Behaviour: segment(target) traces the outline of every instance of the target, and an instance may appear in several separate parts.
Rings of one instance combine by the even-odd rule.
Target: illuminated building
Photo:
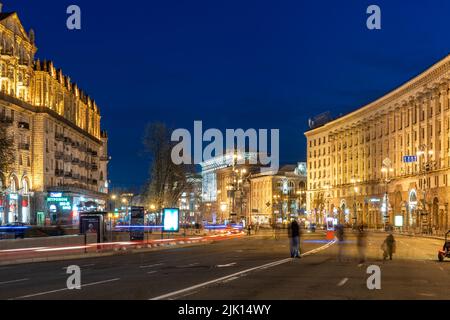
[[[252,223],[266,225],[276,223],[281,223],[284,221],[288,221],[292,218],[297,218],[299,219],[306,218],[305,212],[306,200],[306,163],[299,163],[296,165],[288,165],[282,166],[278,172],[269,172],[256,174],[251,177],[250,197],[251,209],[250,214]]]
[[[357,110],[331,121],[319,123],[305,133],[307,141],[308,185],[307,208],[314,215],[317,223],[324,223],[325,216],[332,216],[347,224],[360,224],[381,228],[386,225],[392,225],[397,221],[398,227],[415,232],[442,232],[450,229],[448,206],[449,199],[450,147],[450,120],[449,99],[450,55],[423,72],[389,93]]]
[[[25,32],[16,12],[8,13],[1,12],[0,17],[0,120],[7,128],[9,134],[13,136],[17,150],[11,172],[0,172],[0,218],[2,224],[18,221],[29,224],[59,223],[66,224],[76,224],[79,212],[103,208],[108,190],[107,177],[107,134],[100,129],[100,112],[96,103],[65,75],[50,62],[35,60],[36,47],[34,31]]]

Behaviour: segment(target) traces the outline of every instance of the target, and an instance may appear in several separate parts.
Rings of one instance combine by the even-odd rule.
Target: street
[[[337,244],[326,242],[324,233],[302,234],[302,253],[306,255],[300,259],[290,260],[287,236],[283,234],[276,240],[270,232],[252,236],[210,243],[143,253],[125,253],[118,255],[69,261],[62,261],[15,265],[0,267],[0,299],[79,299],[83,300],[108,299],[188,299],[260,300],[265,299],[450,299],[450,262],[438,263],[436,257],[437,250],[442,246],[442,241],[437,239],[417,238],[396,235],[397,251],[393,261],[382,261],[380,247],[386,233],[371,233],[368,238],[367,262],[362,265],[358,264],[355,236],[348,231],[346,237],[343,261],[337,262]],[[81,266],[82,290],[68,290],[66,286],[67,277],[66,268],[71,265]],[[378,265],[381,269],[381,290],[369,290],[365,284],[369,276],[366,272],[368,265]]]

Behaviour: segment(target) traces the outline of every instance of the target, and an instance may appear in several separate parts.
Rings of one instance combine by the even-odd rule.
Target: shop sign
[[[57,198],[53,197],[48,197],[47,200],[47,202],[69,202],[69,199],[66,197],[62,198],[61,196],[61,198],[55,197]]]

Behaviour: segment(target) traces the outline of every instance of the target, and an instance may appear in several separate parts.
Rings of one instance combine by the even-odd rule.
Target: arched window
[[[29,192],[29,182],[27,177],[24,177],[22,180],[22,189],[24,194],[28,194]]]
[[[17,192],[18,184],[17,177],[16,179],[15,175],[12,175],[10,179],[10,189],[11,193],[13,193]]]

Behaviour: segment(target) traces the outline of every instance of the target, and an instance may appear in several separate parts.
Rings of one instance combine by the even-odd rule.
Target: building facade
[[[60,69],[56,69],[52,62],[35,60],[36,47],[34,31],[25,32],[17,13],[0,13],[0,122],[7,127],[8,134],[13,136],[16,149],[15,160],[11,172],[0,172],[0,216],[1,224],[20,222],[28,224],[60,224],[77,225],[79,212],[104,209],[108,192],[107,167],[108,160],[107,135],[100,127],[100,111],[96,103],[65,75]]]
[[[326,217],[334,217],[342,223],[353,224],[364,224],[370,227],[382,227],[388,224],[414,232],[439,233],[450,229],[448,204],[450,199],[449,179],[450,169],[450,116],[449,103],[450,55],[427,70],[386,95],[355,111],[306,132],[307,143],[308,187],[307,207],[312,219],[319,223],[324,223]]]
[[[297,165],[288,165],[281,167],[278,172],[256,174],[251,177],[250,196],[250,221],[255,224],[270,225],[274,223],[280,223],[288,221],[292,218],[301,218],[305,217],[306,205],[306,163],[300,163]]]

